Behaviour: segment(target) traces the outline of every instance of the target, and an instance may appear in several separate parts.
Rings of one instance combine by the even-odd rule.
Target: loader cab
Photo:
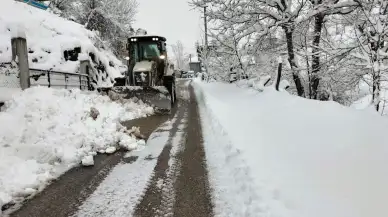
[[[152,86],[161,81],[166,69],[167,63],[167,59],[166,38],[159,36],[137,36],[135,37],[129,37],[127,45],[128,53],[129,57],[128,66],[127,84],[132,85]],[[138,74],[142,74],[142,72],[149,73],[148,79],[145,83],[143,82],[137,81]],[[151,64],[155,65],[156,69],[151,74]],[[144,84],[138,84],[139,82]]]
[[[127,50],[128,48],[129,54],[130,62],[139,62],[145,60],[166,59],[166,40],[164,37],[156,36],[139,36],[137,37],[132,37],[128,39]]]

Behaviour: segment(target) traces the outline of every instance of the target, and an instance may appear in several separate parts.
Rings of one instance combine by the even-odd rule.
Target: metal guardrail
[[[88,74],[72,73],[47,70],[35,69],[29,69],[30,73],[30,85],[33,86],[37,86],[37,85],[50,87],[55,88],[60,88],[69,89],[78,88],[82,90],[91,90],[90,78]]]
[[[12,63],[6,63],[2,62],[4,63],[0,63],[0,88],[21,88],[19,74],[17,66],[13,66]]]
[[[38,2],[34,0],[22,0],[23,2],[28,4],[32,6],[43,10],[47,10],[49,6],[46,5],[42,3]]]

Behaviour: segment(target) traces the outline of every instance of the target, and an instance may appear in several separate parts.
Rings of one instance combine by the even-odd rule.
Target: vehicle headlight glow
[[[161,59],[165,59],[167,57],[165,55],[161,55],[160,58]]]

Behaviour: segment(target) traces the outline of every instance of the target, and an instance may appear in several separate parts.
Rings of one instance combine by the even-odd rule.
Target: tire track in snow
[[[186,137],[186,133],[181,132],[177,132],[176,136],[172,139],[172,148],[170,153],[169,166],[167,173],[167,178],[163,181],[163,185],[161,186],[162,194],[162,199],[160,208],[157,216],[162,216],[166,217],[173,216],[173,209],[175,202],[176,193],[174,184],[175,184],[182,165],[178,158],[178,156],[184,151],[184,147],[183,143]],[[181,122],[179,129],[185,130],[186,126],[185,125],[186,122],[184,117]],[[186,116],[187,119],[187,115]]]
[[[189,109],[189,113],[187,131],[187,136],[184,142],[185,146],[185,150],[179,153],[178,157],[181,164],[181,170],[177,178],[175,186],[176,197],[175,200],[173,216],[177,217],[188,216],[194,217],[195,216],[202,217],[213,216],[213,205],[210,192],[205,152],[203,144],[202,131],[198,106],[194,91],[192,86],[189,87],[190,98],[188,107]]]
[[[176,159],[176,155],[182,148],[181,142],[184,135],[184,127],[185,119],[187,116],[187,106],[185,101],[181,99],[177,113],[177,121],[173,124],[168,141],[161,154],[158,159],[157,165],[154,170],[154,174],[148,186],[144,196],[136,208],[133,216],[172,216],[174,202],[175,197],[174,188],[176,177],[179,172],[180,164]]]

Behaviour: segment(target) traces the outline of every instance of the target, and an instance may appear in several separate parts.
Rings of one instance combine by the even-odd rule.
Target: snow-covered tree
[[[181,41],[177,41],[176,44],[171,45],[173,54],[174,54],[175,62],[177,70],[178,69],[186,69],[188,64],[188,57],[184,50],[184,47]]]
[[[388,2],[385,0],[355,0],[359,4],[360,8],[354,23],[357,35],[357,41],[359,44],[358,52],[354,56],[358,58],[363,66],[367,69],[370,79],[366,80],[372,88],[372,102],[378,112],[379,111],[381,102],[381,86],[387,75],[388,71]]]
[[[116,55],[121,55],[125,53],[125,48],[126,38],[134,33],[132,26],[135,16],[137,12],[138,4],[137,0],[53,0],[52,5],[54,11],[58,11],[60,15],[86,26],[86,28],[100,32],[100,37],[104,40],[106,45],[112,48]]]
[[[288,61],[290,65],[294,82],[299,96],[304,96],[304,88],[299,73],[294,50],[294,45],[293,36],[295,28],[295,22],[302,15],[302,10],[307,3],[307,0],[253,0],[218,1],[216,0],[193,0],[193,4],[201,8],[205,4],[209,5],[209,10],[207,14],[210,20],[216,25],[222,21],[222,25],[233,28],[236,32],[240,32],[241,36],[248,39],[251,38],[259,38],[278,28],[282,29],[286,40],[288,56]]]

